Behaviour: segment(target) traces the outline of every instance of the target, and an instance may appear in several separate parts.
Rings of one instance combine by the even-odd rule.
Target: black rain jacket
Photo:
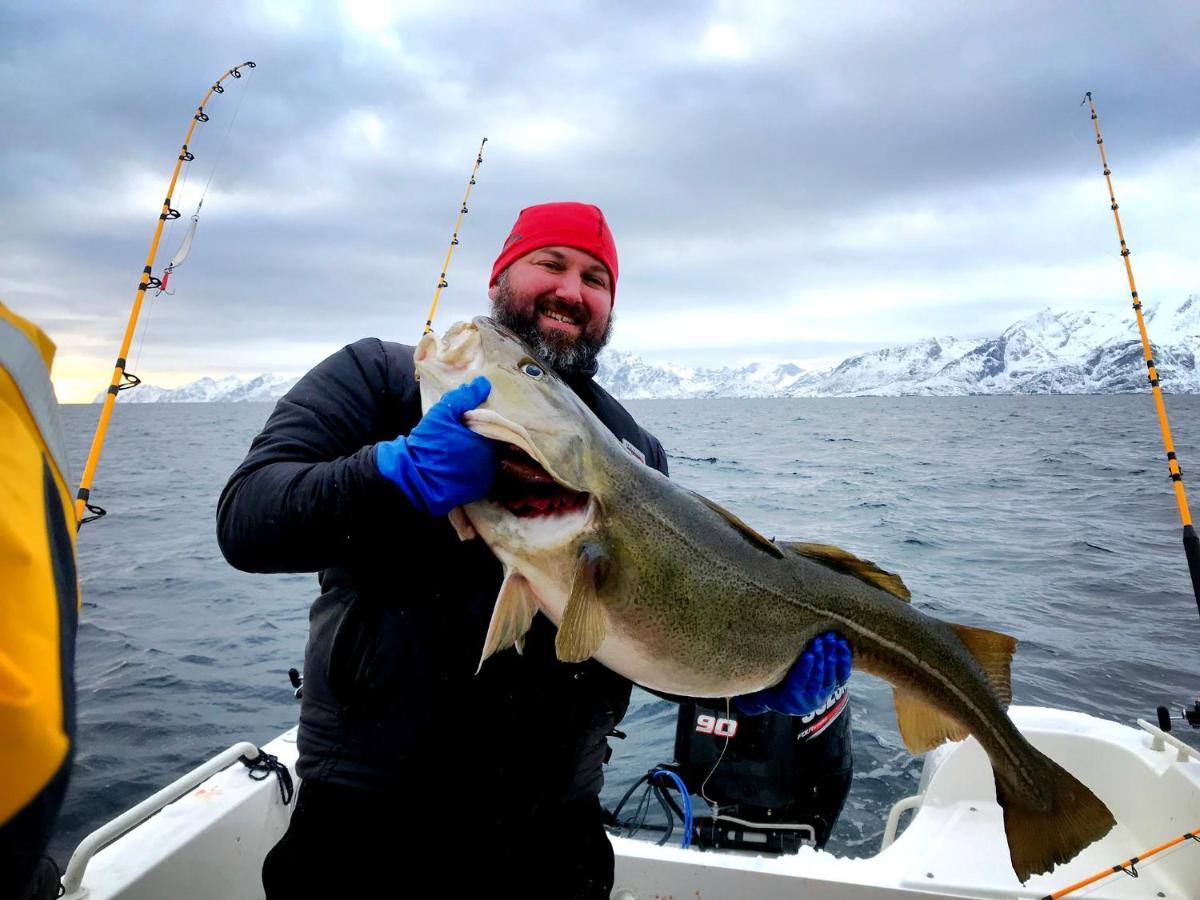
[[[375,444],[409,432],[422,417],[411,347],[367,338],[340,350],[308,373],[279,403],[223,491],[218,508],[218,541],[227,560],[240,570],[262,573],[318,571],[321,591],[311,609],[298,743],[300,777],[361,789],[405,793],[408,797],[482,802],[516,816],[600,792],[607,733],[622,719],[629,702],[631,682],[597,663],[565,664],[555,659],[553,624],[537,615],[520,656],[512,649],[496,654],[475,674],[501,579],[501,566],[481,540],[460,542],[445,517],[433,518],[416,510],[401,491],[376,470]],[[611,431],[637,448],[649,464],[666,474],[667,461],[661,445],[589,376],[570,385]]]

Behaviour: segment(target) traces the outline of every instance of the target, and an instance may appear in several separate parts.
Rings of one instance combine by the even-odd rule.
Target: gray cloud
[[[155,303],[141,375],[162,382],[200,371],[301,371],[342,342],[370,333],[412,339],[423,321],[475,150],[484,134],[490,139],[438,318],[443,321],[479,310],[491,258],[520,206],[555,198],[589,199],[606,208],[623,255],[616,345],[693,363],[762,352],[798,357],[848,352],[931,334],[986,332],[1038,307],[1107,301],[1123,295],[1112,227],[1082,92],[1095,91],[1132,243],[1164,291],[1200,279],[1192,254],[1197,227],[1176,214],[1195,189],[1180,155],[1200,145],[1200,127],[1187,106],[1200,82],[1194,44],[1200,8],[1183,4],[761,4],[604,4],[408,5],[391,17],[359,4],[224,3],[202,7],[27,4],[0,10],[3,143],[0,298],[44,325],[59,342],[62,364],[106,379],[174,155],[196,102],[222,69],[251,57],[259,68],[207,104],[212,118],[190,142],[197,158],[175,200],[187,219],[228,131],[191,258],[175,279],[179,294]],[[759,337],[730,338],[733,321],[759,323]],[[175,249],[164,240],[156,269]]]

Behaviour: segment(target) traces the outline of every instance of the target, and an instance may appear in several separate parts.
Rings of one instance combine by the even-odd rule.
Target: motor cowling
[[[675,768],[691,791],[716,806],[716,816],[697,816],[695,836],[697,845],[780,853],[797,851],[804,844],[824,847],[843,807],[852,779],[852,752],[848,692],[839,688],[824,707],[803,718],[773,713],[749,716],[722,702],[687,701],[679,704],[675,744]]]

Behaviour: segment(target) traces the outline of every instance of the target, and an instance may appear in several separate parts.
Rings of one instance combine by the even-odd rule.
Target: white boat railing
[[[920,794],[903,798],[895,803],[889,813],[881,842],[880,851],[884,850],[895,840],[901,814],[905,811],[918,808],[922,803],[924,795]]]
[[[244,757],[252,761],[258,758],[261,750],[251,742],[239,742],[186,774],[119,816],[92,832],[82,840],[72,855],[63,878],[64,900],[83,895],[78,893],[89,861],[101,849],[168,805],[183,797],[211,777]]]
[[[1178,751],[1177,762],[1184,762],[1190,759],[1200,761],[1200,753],[1184,742],[1145,720],[1139,718],[1136,723],[1153,737],[1150,746],[1152,750],[1161,751],[1166,749],[1164,744],[1169,744]]]

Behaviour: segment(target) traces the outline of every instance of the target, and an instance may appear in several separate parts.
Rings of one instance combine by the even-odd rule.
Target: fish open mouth
[[[519,518],[544,517],[571,513],[586,508],[589,497],[588,493],[575,491],[556,482],[546,469],[528,454],[514,444],[506,444],[501,448],[498,471],[488,498]]]

